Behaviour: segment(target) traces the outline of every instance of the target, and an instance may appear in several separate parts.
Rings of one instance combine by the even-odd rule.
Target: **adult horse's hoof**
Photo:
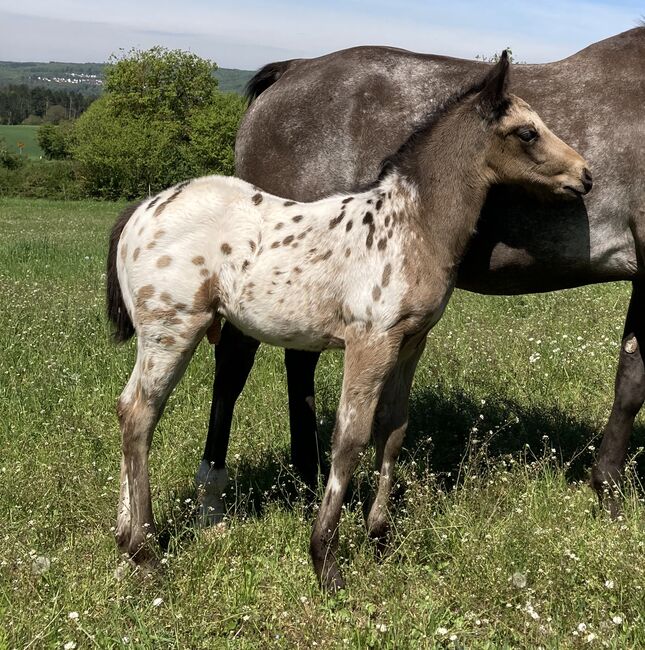
[[[199,506],[197,521],[198,526],[204,528],[218,525],[223,521],[224,515],[224,506],[222,495],[228,483],[228,477],[226,469],[215,469],[207,460],[202,460],[195,478],[196,483],[197,499]]]
[[[596,466],[594,466],[591,473],[590,482],[591,486],[595,491],[599,501],[600,508],[609,514],[612,519],[615,519],[622,514],[622,497],[619,482],[621,478],[620,470],[616,471],[602,471]]]
[[[333,565],[326,569],[320,577],[320,584],[322,589],[329,594],[333,595],[345,588],[345,581],[340,571],[335,563]]]

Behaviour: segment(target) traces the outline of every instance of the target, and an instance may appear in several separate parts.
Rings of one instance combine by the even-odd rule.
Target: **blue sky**
[[[85,0],[30,0],[23,2],[0,0],[0,60],[31,61],[103,61],[119,49],[146,48],[156,44],[189,50],[217,62],[220,66],[253,69],[269,61],[298,57],[310,57],[354,45],[383,44],[419,51],[472,58],[477,54],[490,54],[509,45],[518,59],[530,62],[542,62],[562,58],[596,41],[634,27],[645,12],[645,0],[532,0],[495,0],[488,2],[465,0],[424,1],[418,0],[330,0],[315,2],[291,0],[240,0],[230,3],[202,0]]]

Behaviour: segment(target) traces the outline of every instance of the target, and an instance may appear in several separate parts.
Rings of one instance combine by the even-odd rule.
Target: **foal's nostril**
[[[592,177],[590,171],[586,168],[584,168],[582,174],[582,178],[581,180],[586,194],[592,189],[593,183]]]

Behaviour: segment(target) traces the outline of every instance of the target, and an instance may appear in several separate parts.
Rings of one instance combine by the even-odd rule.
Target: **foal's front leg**
[[[344,587],[344,581],[337,563],[336,556],[338,544],[338,528],[343,501],[350,479],[370,438],[375,410],[385,381],[396,361],[401,338],[392,334],[368,335],[363,331],[356,331],[346,338],[346,345],[342,391],[332,443],[332,461],[330,474],[321,506],[313,528],[310,549],[315,572],[322,587],[333,592]]]

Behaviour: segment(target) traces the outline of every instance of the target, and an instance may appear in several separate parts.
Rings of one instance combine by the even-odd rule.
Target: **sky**
[[[634,27],[645,14],[645,0],[495,0],[488,2],[469,0],[320,0],[316,3],[305,0],[237,0],[231,3],[203,0],[84,0],[26,0],[22,2],[0,0],[0,61],[44,61],[103,62],[113,53],[134,47],[145,48],[157,45],[188,50],[228,68],[255,69],[268,62],[300,57],[311,57],[357,45],[390,45],[416,51],[471,58],[479,54],[489,55],[510,45],[517,61],[544,62],[563,58],[594,42]]]

